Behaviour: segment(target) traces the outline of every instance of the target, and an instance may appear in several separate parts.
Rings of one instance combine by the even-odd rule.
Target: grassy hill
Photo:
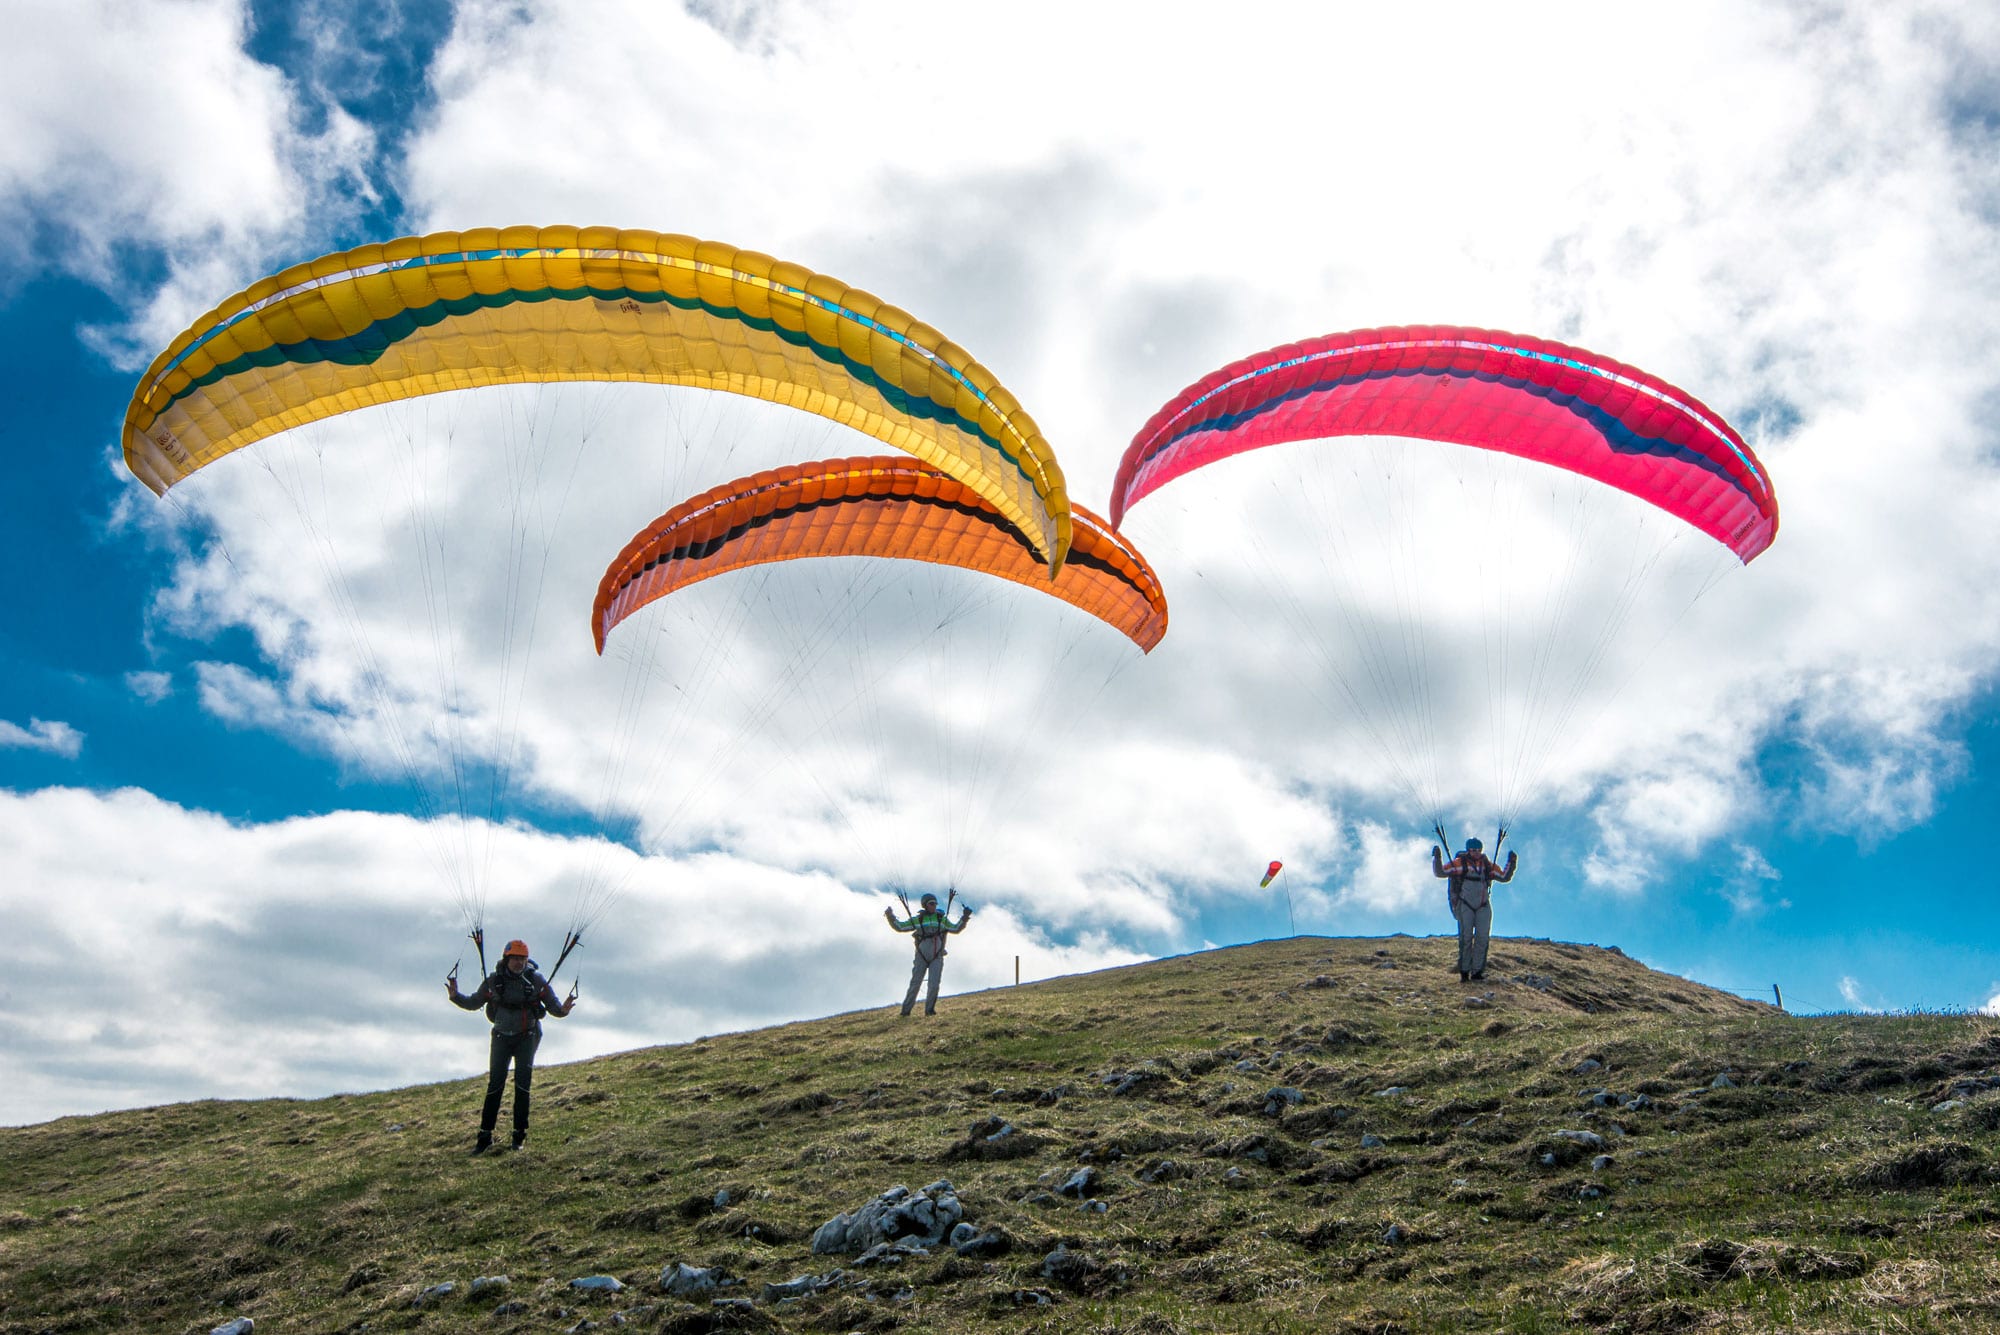
[[[0,1332],[205,1331],[239,1316],[270,1332],[643,1330],[1280,1332],[1992,1330],[2000,1327],[2000,1092],[2000,1021],[1976,1016],[1798,1018],[1647,969],[1611,949],[1502,939],[1484,984],[1458,983],[1448,940],[1399,938],[1277,941],[949,999],[931,1020],[878,1010],[543,1069],[529,1153],[467,1157],[482,1080],[316,1100],[188,1104],[0,1130]],[[962,1257],[950,1247],[871,1267],[809,1248],[816,1228],[897,1184],[918,1188],[951,1181],[970,1223],[1000,1232],[1003,1255]],[[713,1267],[740,1283],[688,1303],[660,1291],[664,1266]],[[840,1271],[822,1293],[765,1302],[763,1286]],[[570,1280],[616,1276],[624,1291],[590,1294]],[[506,1287],[467,1296],[473,1278],[503,1275]]]

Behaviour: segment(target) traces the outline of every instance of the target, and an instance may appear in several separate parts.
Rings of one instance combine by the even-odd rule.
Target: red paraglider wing
[[[1619,488],[1691,524],[1749,561],[1771,545],[1779,523],[1776,500],[1763,467],[1735,431],[1693,397],[1641,371],[1581,350],[1526,336],[1452,327],[1406,327],[1337,334],[1247,357],[1191,386],[1157,412],[1126,449],[1114,483],[1110,516],[1115,528],[1133,503],[1175,478],[1217,459],[1280,442],[1347,435],[1415,437],[1493,450],[1547,463]]]

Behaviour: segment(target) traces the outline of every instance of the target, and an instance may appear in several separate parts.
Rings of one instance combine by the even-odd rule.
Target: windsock
[[[1273,860],[1269,865],[1265,874],[1260,884],[1260,888],[1267,888],[1282,869],[1282,861]]]

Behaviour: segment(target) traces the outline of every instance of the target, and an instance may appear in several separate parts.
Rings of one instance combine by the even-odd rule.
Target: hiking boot
[[[518,1129],[513,1132],[511,1146],[511,1150],[518,1151],[525,1149],[526,1129]]]
[[[478,1133],[475,1144],[470,1153],[475,1156],[485,1153],[493,1144],[492,1132],[483,1130]]]
[[[1469,981],[1470,975],[1464,970],[1459,971],[1459,976],[1461,983]]]

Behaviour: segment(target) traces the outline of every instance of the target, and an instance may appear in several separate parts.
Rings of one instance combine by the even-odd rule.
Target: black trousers
[[[514,1035],[493,1034],[491,1040],[489,1078],[481,1119],[481,1131],[491,1134],[496,1124],[510,1060],[514,1068],[513,1126],[517,1132],[524,1132],[528,1127],[534,1059],[541,1035],[532,1031]]]

